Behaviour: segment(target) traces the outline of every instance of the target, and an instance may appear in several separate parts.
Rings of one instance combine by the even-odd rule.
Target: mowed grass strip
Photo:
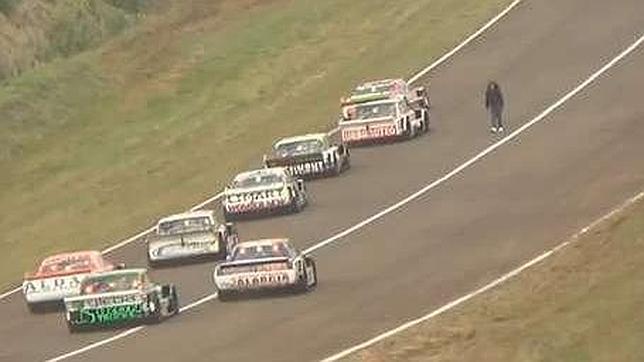
[[[644,227],[644,202],[640,202],[625,213],[609,221],[545,261],[499,288],[483,295],[445,314],[380,343],[347,359],[372,362],[381,361],[492,361],[496,362],[511,361],[529,362],[544,361],[607,361],[634,362],[644,360],[644,316],[641,311],[644,303]]]
[[[54,252],[84,248],[102,248],[145,227],[159,217],[180,210],[220,190],[233,174],[257,164],[261,155],[278,136],[331,129],[337,116],[340,96],[358,81],[374,78],[408,76],[442,54],[507,5],[508,0],[363,0],[359,1],[277,0],[186,0],[161,14],[150,15],[144,22],[98,49],[66,59],[60,59],[1,85],[0,92],[0,245],[3,252],[0,267],[0,286],[4,289],[18,280],[24,271],[33,268],[38,259]]]

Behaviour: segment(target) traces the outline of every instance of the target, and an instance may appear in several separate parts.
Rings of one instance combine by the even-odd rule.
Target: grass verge
[[[379,361],[562,361],[643,361],[644,349],[640,341],[644,338],[644,317],[640,311],[644,300],[644,282],[641,276],[644,272],[644,202],[639,202],[624,213],[608,221],[550,258],[504,285],[450,312],[404,332],[348,359],[374,362]]]
[[[319,0],[185,0],[161,14],[148,16],[145,22],[99,48],[32,70],[0,86],[0,244],[5,262],[0,264],[0,285],[4,289],[43,256],[57,251],[81,248],[101,248],[153,222],[158,216],[176,211],[219,190],[231,175],[253,164],[276,137],[330,128],[338,111],[338,98],[357,81],[372,78],[408,75],[439,56],[506,5],[509,0],[365,0],[359,1]]]

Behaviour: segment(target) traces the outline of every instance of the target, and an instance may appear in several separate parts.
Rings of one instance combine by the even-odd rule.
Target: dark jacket
[[[485,104],[486,108],[491,110],[498,111],[502,110],[504,106],[504,102],[502,93],[500,87],[495,83],[490,83],[487,88],[485,95]]]

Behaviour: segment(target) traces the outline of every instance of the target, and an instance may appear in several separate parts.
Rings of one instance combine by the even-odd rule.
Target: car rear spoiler
[[[323,160],[323,154],[319,152],[317,153],[281,157],[274,154],[269,155],[265,158],[265,162],[268,167],[275,167],[286,166],[295,163],[311,162]]]

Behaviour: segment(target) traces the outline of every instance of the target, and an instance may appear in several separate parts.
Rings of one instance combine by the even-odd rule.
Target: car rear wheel
[[[217,294],[217,299],[218,299],[222,302],[227,302],[233,300],[234,298],[233,292],[224,290],[219,290]]]
[[[235,221],[235,218],[233,214],[227,212],[224,209],[223,214],[224,221],[229,222]]]
[[[41,313],[42,313],[44,309],[42,304],[36,303],[27,303],[27,307],[30,313],[36,314]]]
[[[427,110],[426,109],[423,113],[422,128],[422,132],[425,133],[429,130],[429,111]]]
[[[77,326],[69,322],[66,323],[69,333],[74,334],[79,332],[80,328]]]
[[[177,291],[176,292],[176,287],[173,287],[171,293],[170,304],[169,302],[168,309],[169,315],[173,316],[179,313],[179,303]]]
[[[405,138],[410,139],[415,137],[415,131],[411,124],[407,119],[404,124],[405,124],[405,134],[404,132]]]
[[[314,260],[310,258],[310,265],[311,271],[310,275],[307,275],[307,290],[310,290],[316,287],[318,283],[318,279],[316,265]]]
[[[295,291],[299,292],[304,293],[309,291],[313,289],[317,286],[318,282],[317,272],[316,267],[315,261],[312,259],[307,259],[304,274],[300,281],[299,281]]]
[[[160,304],[158,298],[158,297],[155,293],[149,305],[149,307],[151,310],[150,317],[149,315],[148,322],[151,324],[156,324],[161,322],[163,317],[161,311]]]
[[[160,266],[161,264],[160,262],[152,259],[148,256],[147,260],[149,268],[156,268]]]

